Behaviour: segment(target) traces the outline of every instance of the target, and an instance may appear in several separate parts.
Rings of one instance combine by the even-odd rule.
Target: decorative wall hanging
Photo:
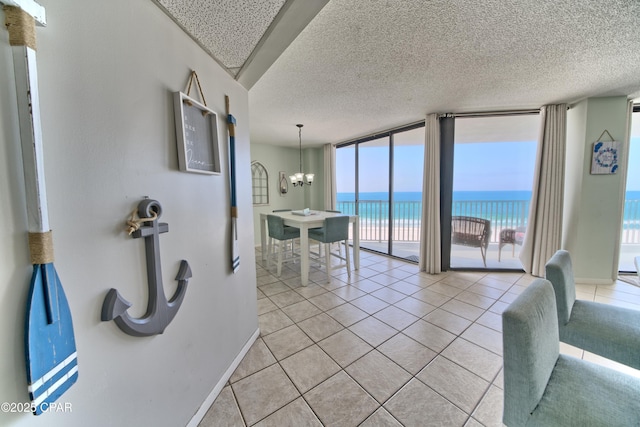
[[[161,205],[156,200],[144,199],[140,203],[127,222],[127,232],[134,238],[144,237],[145,242],[148,284],[148,300],[146,314],[141,318],[132,318],[127,311],[131,304],[122,297],[116,289],[110,289],[103,303],[101,315],[101,321],[107,321],[114,320],[120,329],[130,335],[138,337],[150,336],[162,333],[175,316],[181,305],[185,295],[188,281],[193,275],[187,261],[182,259],[176,279],[179,285],[170,301],[165,296],[162,277],[159,248],[159,234],[168,232],[168,224],[158,222],[162,212]],[[151,225],[141,225],[149,222]]]
[[[287,195],[288,191],[288,182],[286,174],[286,172],[280,170],[279,175],[279,191],[281,196]]]
[[[254,161],[251,163],[252,181],[252,198],[254,206],[267,205],[269,204],[269,175],[267,169],[259,161]]]
[[[236,163],[235,159],[236,155],[235,150],[235,130],[236,118],[230,114],[229,96],[225,96],[225,103],[227,118],[227,122],[229,137],[229,152],[231,199],[231,267],[234,274],[238,271],[240,261],[238,245],[237,222],[238,215],[237,208],[236,181]]]
[[[618,163],[620,142],[614,140],[606,129],[605,130],[594,144],[593,142],[592,156],[591,174],[615,174],[618,169]],[[610,141],[601,141],[605,133],[609,136]]]
[[[71,313],[60,279],[54,266],[53,242],[49,222],[44,170],[42,133],[37,74],[35,19],[42,26],[46,25],[45,9],[34,1],[0,1],[4,6],[6,26],[9,32],[9,41],[13,49],[13,58],[22,152],[27,214],[29,247],[33,269],[28,292],[25,328],[25,354],[28,391],[31,402],[30,409],[37,416],[53,407],[53,403],[77,381],[78,375],[77,355]]]
[[[174,107],[179,166],[181,171],[205,174],[221,174],[218,135],[217,114],[206,106],[206,102],[196,72],[192,70],[186,93],[174,92]],[[195,99],[189,97],[190,87],[195,78],[202,100],[203,104],[198,103]]]

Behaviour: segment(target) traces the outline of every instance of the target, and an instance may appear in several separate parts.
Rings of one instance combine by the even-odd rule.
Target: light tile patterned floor
[[[418,272],[417,265],[361,251],[361,268],[348,278],[345,271],[336,270],[330,282],[322,271],[312,268],[310,286],[300,287],[298,263],[285,266],[281,278],[275,277],[275,268],[266,269],[257,251],[258,312],[261,334],[238,367],[200,424],[204,427],[245,426],[275,427],[328,426],[502,426],[502,355],[501,312],[534,278],[518,273],[449,272],[434,276]],[[620,282],[612,286],[578,286],[578,298],[586,299],[640,309],[640,288]],[[563,352],[640,376],[638,372],[561,343]]]

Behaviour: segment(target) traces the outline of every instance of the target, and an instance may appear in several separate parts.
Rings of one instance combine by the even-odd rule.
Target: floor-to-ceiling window
[[[358,184],[357,207],[360,220],[360,239],[362,248],[376,250],[388,254],[389,230],[389,166],[390,146],[388,137],[382,137],[357,144],[358,156],[358,169],[357,180]]]
[[[393,134],[392,139],[393,144],[392,181],[393,220],[391,224],[392,228],[391,245],[392,253],[396,256],[412,260],[418,262],[419,252],[420,226],[422,210],[422,197],[425,127],[421,127]]]
[[[360,247],[370,250],[417,261],[419,252],[424,133],[424,124],[422,123],[383,133],[338,146],[336,152],[337,209],[345,213],[358,213],[360,220]]]
[[[451,216],[462,216],[483,219],[488,223],[487,250],[455,243],[448,245],[447,254],[451,254],[444,269],[455,268],[521,269],[518,254],[527,224],[535,164],[539,124],[539,114],[503,114],[456,117],[453,160],[447,167],[453,171]],[[337,188],[337,208],[345,213],[359,214],[361,247],[379,252],[417,261],[419,254],[420,223],[422,211],[422,195],[424,152],[424,123],[382,133],[338,146],[336,152]]]
[[[509,114],[511,115],[455,117],[453,177],[453,201],[451,211],[453,218],[465,217],[474,219],[452,221],[452,226],[461,227],[462,231],[471,234],[451,243],[450,268],[521,269],[518,253],[527,224],[534,172],[540,119],[538,114]],[[489,232],[485,246],[479,243],[482,228]],[[475,241],[474,233],[479,233]]]
[[[336,185],[337,199],[336,208],[346,214],[357,214],[356,207],[356,181],[355,177],[356,165],[356,145],[348,145],[336,151]]]
[[[619,262],[619,271],[624,272],[638,272],[633,258],[640,255],[640,106],[635,106],[632,116],[632,122],[630,144],[627,169],[627,175],[623,223]]]

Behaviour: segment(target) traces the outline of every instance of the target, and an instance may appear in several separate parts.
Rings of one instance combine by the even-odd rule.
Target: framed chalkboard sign
[[[218,134],[218,128],[217,113],[181,92],[174,92],[174,104],[179,167],[181,171],[205,174],[220,174],[221,168]]]

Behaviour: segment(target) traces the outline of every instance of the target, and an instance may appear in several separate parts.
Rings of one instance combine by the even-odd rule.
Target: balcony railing
[[[499,242],[499,234],[501,230],[507,228],[516,229],[520,227],[526,227],[529,209],[529,201],[516,200],[506,201],[453,201],[452,215],[477,217],[491,220],[491,235],[490,242],[495,243]],[[365,241],[383,242],[388,240],[389,230],[389,202],[378,200],[360,200],[358,214],[360,218],[360,240]],[[393,204],[392,240],[399,242],[419,242],[420,236],[422,203],[418,201],[400,201]],[[621,244],[640,244],[640,200],[627,200],[625,204],[622,239]],[[346,214],[356,214],[355,201],[343,201],[337,203],[337,209]]]
[[[623,223],[623,230],[621,242],[624,244],[636,244],[640,243],[640,200],[636,199],[625,200],[625,205]]]

